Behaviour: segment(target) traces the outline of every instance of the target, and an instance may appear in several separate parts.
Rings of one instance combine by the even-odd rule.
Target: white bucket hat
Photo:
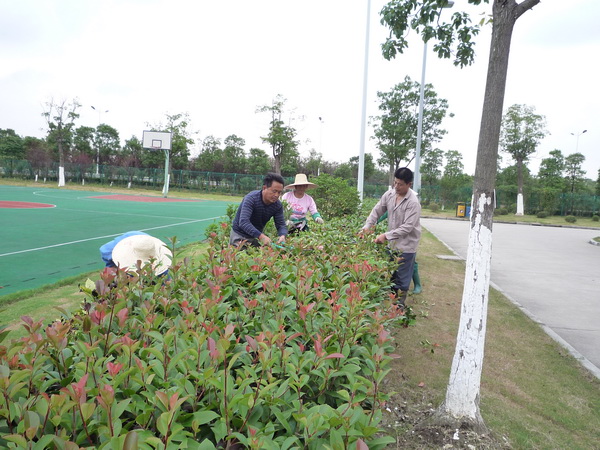
[[[138,259],[143,267],[152,260],[153,272],[157,275],[161,274],[169,268],[171,264],[172,253],[161,240],[148,235],[135,235],[126,238],[117,243],[112,252],[112,261],[119,267],[123,269],[135,269]]]
[[[308,189],[315,188],[319,187],[316,184],[309,182],[306,175],[304,174],[297,174],[295,177],[295,182],[286,186],[285,185],[285,189],[290,189],[296,186],[300,185],[304,185],[308,186]]]

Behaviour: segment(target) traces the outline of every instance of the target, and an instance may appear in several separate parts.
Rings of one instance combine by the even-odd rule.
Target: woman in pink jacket
[[[313,183],[309,182],[305,174],[296,174],[294,183],[285,186],[285,189],[293,189],[282,196],[282,202],[285,202],[290,213],[289,219],[287,225],[290,232],[305,231],[309,230],[307,223],[307,214],[310,214],[317,224],[321,224],[324,222],[317,208],[315,201],[310,195],[306,194],[306,189],[319,187]]]

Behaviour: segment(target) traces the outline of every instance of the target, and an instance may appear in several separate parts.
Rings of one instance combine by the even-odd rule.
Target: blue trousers
[[[392,273],[392,290],[397,291],[408,291],[412,280],[414,269],[414,265],[416,258],[416,253],[400,253],[391,251],[391,255],[394,260],[399,260],[400,263],[397,269]]]

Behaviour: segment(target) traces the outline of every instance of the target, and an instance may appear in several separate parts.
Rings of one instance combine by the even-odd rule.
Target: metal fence
[[[162,190],[164,183],[164,168],[143,168],[108,166],[65,164],[65,178],[67,183],[96,185],[155,190]],[[264,175],[193,171],[185,170],[172,170],[170,174],[169,188],[184,191],[233,195],[243,195],[249,191],[261,188]],[[563,193],[551,190],[535,189],[524,192],[524,208],[526,214],[535,214],[540,211],[546,211],[554,215],[565,215],[588,216],[600,213],[600,196]],[[58,164],[54,163],[40,167],[34,167],[28,160],[0,159],[0,177],[47,182],[54,182],[58,180]],[[458,202],[470,203],[472,195],[472,186],[461,186],[454,189],[443,189],[439,186],[423,185],[420,192],[421,201],[424,206],[435,203],[446,208],[455,208]],[[496,188],[497,206],[505,208],[510,211],[516,210],[517,186]],[[378,198],[390,187],[383,183],[364,183],[364,198]],[[284,177],[286,183],[293,183],[294,177]],[[352,179],[347,182],[352,186],[357,186],[356,180]]]

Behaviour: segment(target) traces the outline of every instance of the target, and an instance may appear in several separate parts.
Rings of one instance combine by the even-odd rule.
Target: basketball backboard
[[[172,133],[168,132],[143,131],[143,148],[154,150],[171,150],[171,141]]]

